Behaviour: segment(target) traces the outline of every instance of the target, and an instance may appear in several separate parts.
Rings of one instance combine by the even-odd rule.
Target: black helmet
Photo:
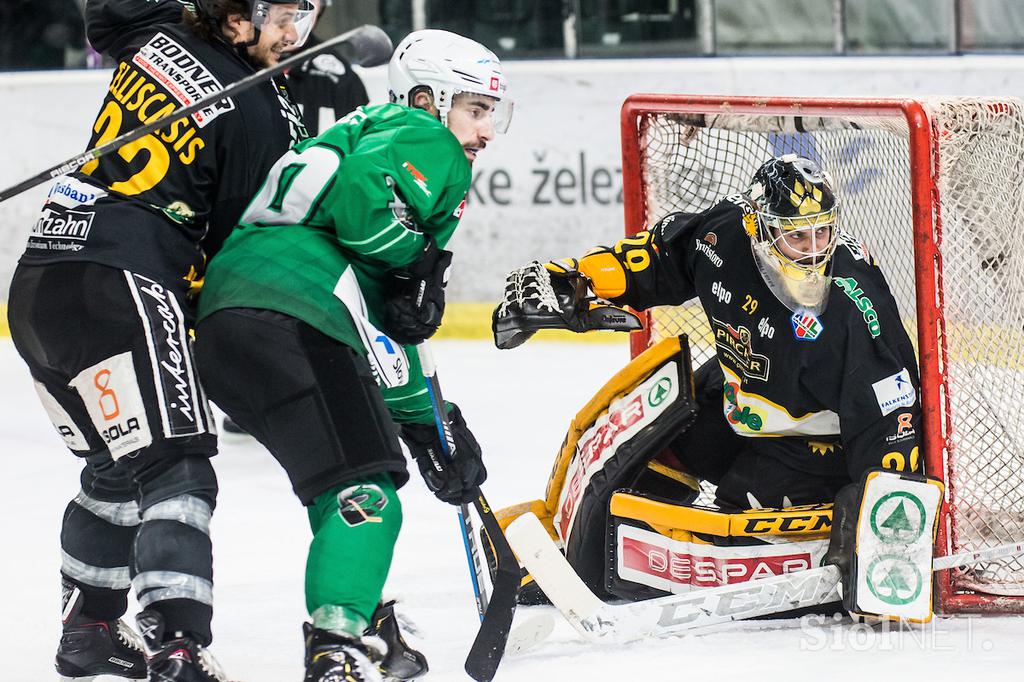
[[[830,178],[817,163],[807,158],[789,154],[766,161],[756,172],[746,196],[755,209],[756,225],[747,224],[754,254],[763,278],[782,303],[794,310],[822,311],[827,300],[831,259],[839,234],[839,208]]]
[[[781,218],[794,218],[805,219],[812,216],[834,214],[837,210],[837,201],[828,176],[817,163],[807,158],[794,155],[787,155],[766,161],[754,175],[749,191],[750,197],[757,205],[757,213],[770,219]],[[779,229],[785,229],[785,223],[781,223]]]

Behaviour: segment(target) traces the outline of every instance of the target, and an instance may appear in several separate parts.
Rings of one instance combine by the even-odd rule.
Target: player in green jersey
[[[296,494],[308,510],[313,534],[306,571],[306,600],[313,623],[306,626],[306,682],[334,679],[379,679],[372,650],[362,636],[382,592],[403,515],[396,491],[408,478],[396,422],[429,487],[443,502],[467,503],[486,475],[479,447],[456,405],[449,405],[449,416],[458,454],[439,469],[430,461],[441,448],[415,351],[406,347],[432,336],[441,322],[450,252],[443,250],[460,220],[475,158],[508,125],[512,110],[499,60],[482,45],[449,32],[427,30],[412,33],[398,45],[389,66],[390,104],[361,107],[315,138],[301,142],[279,160],[207,272],[196,335],[197,362],[208,394],[233,420],[263,443],[286,470]]]

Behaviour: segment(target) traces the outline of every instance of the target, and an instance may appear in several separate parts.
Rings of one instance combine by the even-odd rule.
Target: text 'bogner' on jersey
[[[277,157],[306,135],[297,111],[282,84],[271,81],[210,105],[190,116],[167,121],[164,127],[82,167],[80,171],[56,181],[30,236],[22,262],[29,265],[66,261],[91,261],[169,281],[201,274],[205,259],[215,253]],[[92,0],[87,9],[87,28],[91,44],[117,61],[100,110],[90,129],[89,148],[99,146],[126,132],[164,116],[252,74],[255,68],[225,41],[202,41],[182,21],[182,5],[176,1]]]
[[[649,230],[587,255],[579,264],[594,282],[595,293],[616,303],[641,309],[664,304],[680,304],[697,296],[707,316],[717,355],[725,377],[723,412],[734,432],[747,437],[798,437],[821,444],[822,456],[830,455],[828,443],[841,442],[850,474],[855,477],[868,466],[883,466],[904,471],[918,468],[920,413],[915,355],[882,274],[855,239],[842,235],[834,255],[828,303],[822,313],[794,312],[781,303],[758,273],[750,243],[755,218],[743,197],[729,197],[702,214],[670,214]]]

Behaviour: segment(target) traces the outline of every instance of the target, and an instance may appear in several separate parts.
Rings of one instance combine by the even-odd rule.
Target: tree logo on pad
[[[897,554],[884,554],[874,559],[867,568],[867,585],[872,594],[883,602],[892,605],[904,605],[913,602],[921,593],[923,585],[922,574],[916,565],[905,557]]]
[[[348,526],[352,527],[367,523],[382,523],[381,513],[388,503],[388,498],[378,486],[373,484],[361,484],[344,489],[337,495],[339,514]]]
[[[651,407],[655,407],[659,405],[671,394],[673,385],[671,379],[667,377],[662,377],[648,393],[647,399],[648,403]]]
[[[903,491],[895,491],[882,496],[872,507],[869,518],[872,532],[882,543],[905,545],[915,542],[926,529],[927,514],[923,503],[914,495]]]

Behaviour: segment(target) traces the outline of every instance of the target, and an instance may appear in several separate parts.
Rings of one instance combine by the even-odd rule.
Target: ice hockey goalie
[[[576,571],[599,596],[634,600],[816,567],[824,561],[840,565],[848,576],[858,571],[852,544],[833,537],[833,550],[826,558],[832,527],[832,503],[845,487],[849,514],[856,519],[868,471],[885,470],[909,477],[922,472],[919,449],[920,409],[915,354],[881,270],[856,239],[841,228],[839,202],[828,175],[811,159],[789,156],[766,160],[745,193],[727,197],[701,214],[670,214],[650,228],[609,247],[597,247],[581,257],[530,265],[512,273],[492,322],[498,347],[515,347],[537,328],[556,326],[585,332],[609,318],[621,329],[625,306],[640,309],[698,299],[712,329],[715,356],[692,373],[686,339],[668,339],[648,349],[617,374],[573,420],[552,471],[544,498],[500,511],[505,524],[528,510],[540,517]],[[702,480],[715,484],[714,506],[695,505]]]

